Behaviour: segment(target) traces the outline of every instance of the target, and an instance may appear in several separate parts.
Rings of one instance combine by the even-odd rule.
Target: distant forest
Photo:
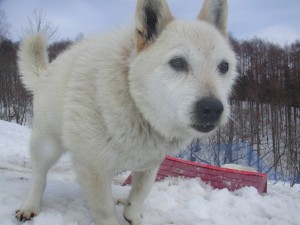
[[[220,129],[215,136],[207,140],[196,140],[188,147],[189,151],[182,152],[181,156],[190,160],[219,165],[227,163],[237,163],[255,167],[259,171],[268,173],[272,170],[272,179],[276,180],[283,179],[288,181],[292,184],[300,182],[300,41],[296,39],[294,43],[282,46],[257,38],[246,40],[238,40],[231,37],[230,41],[237,55],[239,76],[235,85],[231,98],[232,112],[231,119],[227,126]],[[19,43],[12,42],[5,34],[0,22],[0,120],[13,121],[19,124],[28,124],[32,116],[32,96],[22,86],[16,64],[18,47]],[[51,61],[64,50],[73,44],[72,40],[53,42],[49,47],[49,57]]]

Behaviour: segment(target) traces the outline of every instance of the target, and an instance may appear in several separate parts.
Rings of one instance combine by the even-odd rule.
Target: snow
[[[225,168],[226,168],[238,170],[247,171],[253,172],[257,172],[255,168],[251,167],[245,166],[234,164],[225,164],[220,167]]]
[[[292,188],[282,183],[273,184],[269,183],[267,194],[261,195],[253,187],[247,187],[231,193],[227,189],[219,190],[213,189],[196,178],[188,180],[173,178],[169,178],[164,181],[155,184],[143,207],[143,225],[230,225],[300,225],[300,184]],[[28,151],[28,144],[30,133],[30,129],[11,123],[0,121],[0,224],[11,225],[22,224],[14,218],[14,211],[22,204],[27,192],[31,175],[31,169]],[[94,224],[80,188],[76,180],[69,157],[64,157],[49,173],[48,182],[43,201],[42,212],[31,221],[26,221],[23,225],[87,225]],[[129,186],[124,187],[120,185],[129,173],[119,173],[112,185],[114,197],[119,198],[126,198],[130,190]],[[117,204],[116,211],[121,225],[127,225],[122,216],[123,206]]]

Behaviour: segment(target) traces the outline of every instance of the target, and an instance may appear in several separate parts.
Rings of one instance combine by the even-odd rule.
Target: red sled
[[[267,175],[262,173],[239,170],[219,167],[198,163],[188,161],[168,156],[167,156],[161,165],[157,174],[156,181],[162,180],[166,177],[176,177],[193,178],[198,177],[204,182],[210,185],[214,188],[221,189],[226,188],[230,191],[234,191],[243,187],[250,186],[255,187],[261,194],[267,192]],[[122,185],[126,185],[131,184],[131,177],[130,175]]]

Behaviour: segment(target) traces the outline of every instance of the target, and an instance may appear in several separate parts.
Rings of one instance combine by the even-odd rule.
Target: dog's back
[[[91,37],[73,45],[59,56],[50,64],[47,53],[47,42],[45,37],[41,34],[33,35],[26,38],[22,43],[20,47],[18,64],[23,84],[34,96],[34,124],[49,129],[53,126],[54,130],[50,133],[56,133],[61,137],[63,124],[69,118],[64,118],[66,109],[70,103],[70,98],[75,99],[81,105],[92,108],[97,104],[95,97],[97,79],[102,81],[99,83],[105,87],[108,85],[104,83],[110,79],[105,78],[114,74],[127,77],[128,68],[128,59],[132,51],[133,43],[132,35],[133,31],[129,29],[125,28],[100,36]],[[106,98],[110,98],[109,93],[103,93]]]

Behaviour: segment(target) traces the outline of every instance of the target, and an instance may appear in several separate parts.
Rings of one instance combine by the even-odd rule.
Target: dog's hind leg
[[[16,218],[22,221],[29,220],[40,212],[40,208],[42,196],[46,186],[47,172],[52,166],[60,157],[62,153],[62,148],[60,140],[56,138],[44,135],[40,132],[36,130],[33,130],[31,135],[30,146],[30,153],[32,164],[32,177],[30,189],[26,199],[24,203],[20,209],[16,211]]]
[[[131,225],[140,225],[141,223],[141,211],[143,203],[145,199],[149,193],[153,184],[155,181],[156,175],[159,167],[157,167],[152,169],[141,172],[134,172],[133,175],[133,179],[132,188],[127,201],[125,205],[124,216],[124,217],[130,224]]]

